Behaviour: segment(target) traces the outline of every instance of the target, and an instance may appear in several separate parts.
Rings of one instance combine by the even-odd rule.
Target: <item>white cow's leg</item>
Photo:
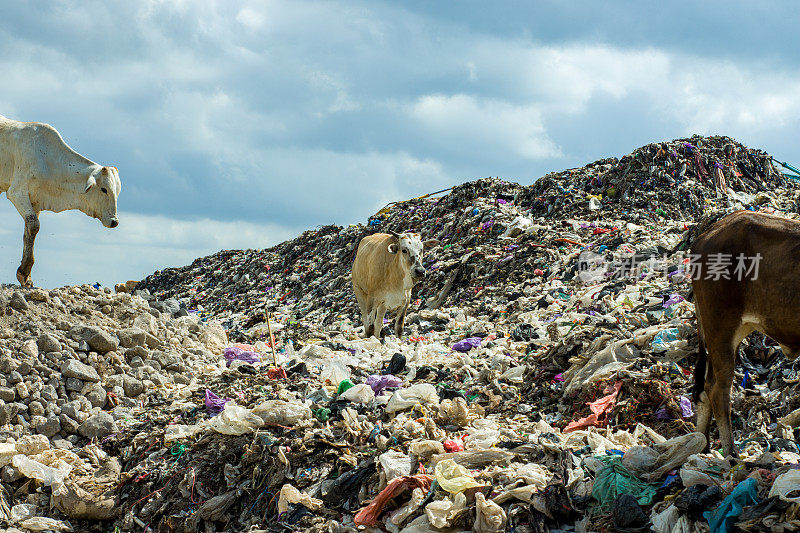
[[[383,321],[385,316],[386,310],[385,304],[382,303],[377,306],[375,315],[374,320],[374,335],[379,339],[383,340],[384,336],[383,327]]]
[[[38,218],[38,214],[32,207],[27,190],[12,187],[7,192],[7,196],[17,209],[25,222],[25,226],[23,238],[23,251],[21,263],[16,274],[17,278],[22,286],[31,287],[32,283],[30,274],[34,263],[34,242],[40,228],[40,224]]]

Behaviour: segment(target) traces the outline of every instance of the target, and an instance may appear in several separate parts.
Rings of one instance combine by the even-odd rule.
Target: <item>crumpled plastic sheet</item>
[[[715,510],[703,512],[703,515],[708,521],[712,533],[729,533],[734,530],[732,529],[737,517],[741,515],[745,506],[757,504],[760,501],[757,494],[758,482],[752,478],[747,478],[738,484],[729,496],[725,498],[719,506]]]
[[[613,506],[619,494],[629,494],[635,497],[640,505],[650,505],[655,497],[660,483],[647,483],[640,480],[622,464],[622,458],[618,456],[606,456],[597,458],[606,466],[598,472],[592,487],[592,497],[598,502],[597,509],[604,513],[608,512]]]
[[[226,361],[226,366],[229,367],[234,360],[238,360],[252,364],[261,361],[261,356],[256,352],[243,349],[240,347],[235,345],[225,349],[224,354]]]
[[[383,375],[369,375],[366,382],[372,389],[376,396],[381,396],[386,388],[396,388],[402,386],[403,380],[390,374]]]
[[[692,407],[691,400],[685,396],[682,395],[678,397],[679,401],[679,405],[681,410],[681,415],[684,419],[693,416],[694,412]],[[656,417],[661,420],[668,420],[672,419],[665,407],[660,407],[656,412]]]
[[[571,422],[565,427],[564,432],[565,433],[592,426],[604,426],[606,422],[604,415],[612,411],[623,382],[619,381],[615,383],[613,392],[593,402],[588,403],[593,414],[576,421]]]
[[[403,476],[393,479],[372,501],[372,502],[358,512],[353,518],[356,525],[371,526],[376,524],[381,514],[387,510],[385,507],[389,501],[402,495],[408,493],[410,494],[415,488],[420,488],[425,491],[429,490],[433,482],[433,478],[425,474],[418,474],[411,476]]]
[[[469,338],[466,338],[462,340],[455,343],[452,347],[453,351],[463,352],[467,352],[474,348],[476,348],[480,346],[482,342],[482,339],[478,337],[473,337]]]
[[[205,405],[206,409],[209,414],[214,415],[218,414],[225,409],[225,404],[233,399],[229,398],[221,398],[209,389],[205,389]]]

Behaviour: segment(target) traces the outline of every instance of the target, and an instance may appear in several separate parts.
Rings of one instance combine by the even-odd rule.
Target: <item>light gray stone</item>
[[[100,377],[95,369],[75,359],[69,359],[62,365],[61,370],[62,375],[67,378],[71,377],[90,382],[100,382]]]

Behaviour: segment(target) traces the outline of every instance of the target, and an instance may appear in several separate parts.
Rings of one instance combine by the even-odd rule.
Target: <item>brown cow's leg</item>
[[[734,455],[735,451],[734,447],[731,420],[731,404],[730,399],[734,370],[734,355],[728,352],[719,354],[717,361],[729,362],[729,364],[717,365],[714,369],[713,383],[708,394],[712,411],[718,426],[722,448],[725,456]]]
[[[706,375],[704,386],[704,391],[701,393],[697,407],[697,425],[696,430],[704,435],[707,441],[706,450],[710,449],[709,431],[710,427],[710,422],[712,411],[710,396],[714,377],[713,376],[713,368],[708,361]]]
[[[32,287],[32,283],[30,274],[34,263],[34,242],[40,228],[40,224],[37,216],[34,214],[27,216],[25,220],[25,226],[23,242],[23,254],[20,266],[17,271],[16,276],[22,286],[27,287]]]

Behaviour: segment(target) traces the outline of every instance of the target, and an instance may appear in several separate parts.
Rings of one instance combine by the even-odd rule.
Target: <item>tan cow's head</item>
[[[100,219],[104,226],[110,228],[114,228],[118,225],[117,206],[117,200],[121,190],[121,183],[117,168],[105,166],[94,172],[88,177],[84,192],[87,196],[87,202],[94,213],[94,217]]]
[[[422,264],[423,253],[424,249],[435,245],[440,242],[434,239],[423,241],[420,240],[420,235],[416,233],[407,232],[399,234],[391,231],[389,232],[396,240],[389,244],[388,249],[389,253],[394,254],[400,254],[400,264],[404,271],[411,275],[412,279],[416,282],[425,277],[425,270]]]

